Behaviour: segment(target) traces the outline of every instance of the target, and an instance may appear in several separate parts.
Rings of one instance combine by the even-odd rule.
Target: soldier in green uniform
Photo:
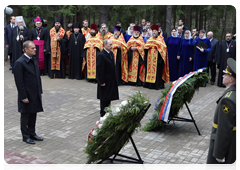
[[[217,101],[217,105],[214,117],[212,131],[210,141],[209,151],[208,153],[207,164],[222,164],[220,163],[231,164],[236,161],[236,61],[230,57],[227,61],[227,67],[224,71],[223,79],[223,83],[226,87],[226,89],[221,97]]]

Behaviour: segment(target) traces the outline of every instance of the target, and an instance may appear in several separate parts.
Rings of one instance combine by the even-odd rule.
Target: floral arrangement
[[[189,103],[190,103],[195,93],[195,91],[199,89],[199,87],[204,86],[207,80],[208,81],[209,80],[209,76],[205,68],[203,69],[199,69],[198,71],[192,72],[185,76],[180,78],[176,81],[171,83],[171,84],[168,88],[163,91],[161,91],[162,93],[162,97],[158,98],[155,104],[154,112],[150,115],[149,121],[142,129],[142,130],[147,131],[157,130],[163,128],[166,123],[166,119],[160,119],[163,117],[159,114],[163,112],[166,103],[169,98],[168,98],[170,90],[175,86],[177,85],[178,81],[182,80],[183,78],[187,78],[181,85],[177,87],[175,92],[173,96],[172,95],[172,100],[168,117],[167,118],[169,119],[178,115],[179,111],[183,106],[184,104],[184,100]],[[186,76],[188,76],[191,75],[190,79]]]
[[[141,126],[140,122],[143,117],[146,114],[144,113],[137,117],[141,110],[149,106],[149,101],[146,96],[139,92],[138,92],[129,97],[129,99],[121,102],[121,104],[112,105],[106,108],[106,114],[97,121],[95,126],[88,135],[88,140],[84,152],[88,154],[88,159],[87,163],[95,162],[102,159],[106,156],[110,156],[119,152],[122,147],[130,140],[126,134],[109,155],[107,155],[110,151],[114,145],[119,139],[119,135],[120,136],[126,131],[131,135],[136,131],[137,127]]]

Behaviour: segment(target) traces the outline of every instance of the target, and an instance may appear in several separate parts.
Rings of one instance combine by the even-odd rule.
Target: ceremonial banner
[[[141,35],[136,39],[132,36],[127,43],[127,45],[128,51],[130,47],[137,47],[138,50],[133,51],[133,57],[131,63],[129,63],[128,81],[135,82],[137,82],[138,66],[139,58],[139,54],[142,58],[144,62],[144,60],[145,54],[144,49],[144,45],[145,45],[144,41],[142,37],[142,35]],[[140,80],[143,82],[145,81],[145,68],[144,63],[141,66],[140,70],[139,75]]]
[[[121,52],[122,56],[121,61],[121,76],[122,80],[125,80],[123,81],[128,82],[128,64],[127,47],[125,41],[125,40],[122,34],[121,33],[118,39],[114,38],[114,35],[112,35],[110,39],[112,42],[113,48],[112,50],[114,55],[115,63],[116,65],[116,60],[118,48],[119,44],[121,47]]]
[[[161,108],[161,109],[158,120],[163,120],[161,121],[167,122],[168,120],[171,107],[172,103],[172,99],[174,94],[178,87],[191,77],[196,73],[198,72],[202,72],[204,68],[193,72],[189,72],[191,73],[185,75],[185,76],[180,78],[174,82],[173,82],[169,91],[165,98],[165,99]]]
[[[60,70],[61,53],[60,46],[59,47],[59,42],[57,40],[58,35],[61,40],[64,37],[65,31],[61,26],[59,30],[57,34],[56,31],[55,27],[53,27],[50,31],[51,45],[51,70]]]
[[[156,79],[157,67],[158,51],[160,53],[162,58],[164,62],[164,65],[162,74],[162,78],[166,83],[170,83],[169,68],[168,55],[167,51],[167,47],[162,37],[160,36],[159,35],[156,39],[151,36],[146,43],[144,48],[147,49],[148,49],[148,56],[152,56],[150,57],[148,57],[147,66],[148,70],[147,71],[146,82],[151,83],[155,83]]]
[[[85,64],[87,64],[87,78],[90,79],[96,79],[96,48],[98,48],[101,52],[103,48],[103,42],[99,39],[95,37],[90,36],[86,42],[84,46],[84,49],[88,48],[87,49],[86,56],[86,60],[84,57],[82,70],[84,70]]]

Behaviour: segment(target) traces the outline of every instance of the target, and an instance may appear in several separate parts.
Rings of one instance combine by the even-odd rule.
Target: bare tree
[[[172,5],[167,5],[166,8],[166,29],[167,35],[171,35],[171,25],[172,11]]]

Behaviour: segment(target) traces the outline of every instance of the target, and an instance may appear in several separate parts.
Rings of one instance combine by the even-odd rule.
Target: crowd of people
[[[96,63],[98,54],[103,50],[103,41],[106,39],[111,39],[113,44],[112,50],[114,55],[117,78],[117,84],[120,85],[126,84],[135,85],[157,90],[164,88],[164,83],[169,83],[176,80],[188,73],[207,66],[211,71],[211,78],[210,83],[214,85],[216,77],[216,69],[220,68],[217,85],[221,87],[226,87],[222,83],[222,70],[226,67],[228,58],[232,58],[236,60],[236,42],[232,37],[231,33],[226,33],[226,39],[220,43],[217,39],[213,38],[213,31],[206,32],[203,28],[200,31],[196,28],[189,30],[184,24],[183,19],[179,19],[179,27],[171,29],[171,34],[169,37],[166,32],[162,30],[160,22],[154,25],[142,18],[141,26],[137,26],[131,22],[126,32],[122,29],[121,22],[117,22],[112,31],[109,31],[107,26],[104,22],[99,26],[91,23],[90,28],[87,20],[83,20],[82,27],[80,23],[69,23],[67,30],[63,28],[62,20],[56,17],[51,29],[47,31],[46,25],[41,17],[37,16],[34,20],[34,28],[29,31],[22,16],[11,16],[10,23],[5,29],[5,42],[10,58],[10,70],[14,71],[14,63],[23,53],[22,43],[28,40],[33,41],[36,46],[37,52],[36,56],[41,75],[47,75],[51,78],[63,78],[76,79],[80,80],[86,78],[89,82],[97,83],[97,72]]]

